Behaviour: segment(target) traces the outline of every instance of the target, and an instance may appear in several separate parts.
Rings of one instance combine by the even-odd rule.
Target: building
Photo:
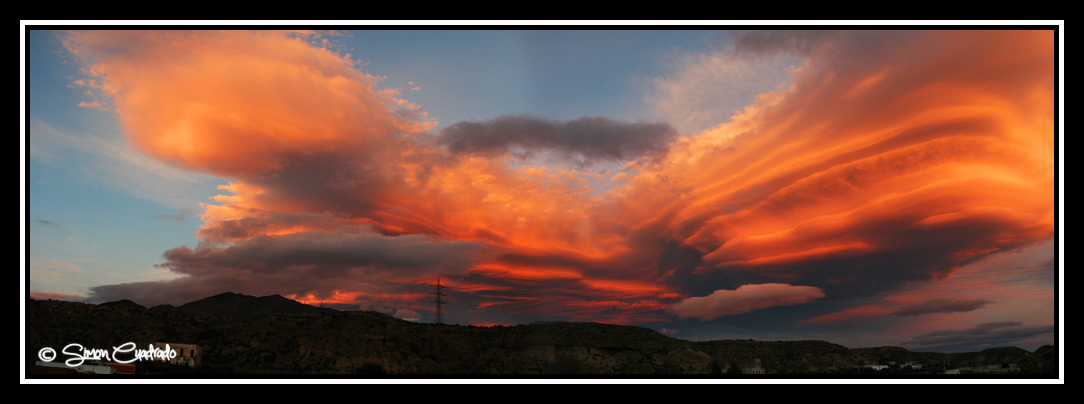
[[[176,353],[168,362],[172,364],[182,364],[190,366],[200,366],[202,355],[200,346],[194,344],[166,343],[156,342],[154,344],[154,348],[164,350],[168,347]]]
[[[741,368],[742,374],[765,374],[764,370],[761,366],[760,359],[756,359],[751,363],[747,362],[743,365],[753,365],[750,367],[745,367]]]

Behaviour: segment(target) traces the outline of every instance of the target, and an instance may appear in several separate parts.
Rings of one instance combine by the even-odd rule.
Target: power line
[[[433,294],[437,296],[436,300],[431,302],[436,303],[436,324],[443,324],[442,311],[442,306],[445,302],[440,297],[449,295],[442,293],[442,289],[446,287],[440,283],[439,276],[436,285],[429,285],[437,288],[437,291],[429,294]]]

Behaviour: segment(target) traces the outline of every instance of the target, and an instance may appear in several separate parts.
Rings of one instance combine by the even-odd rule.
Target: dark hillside
[[[160,306],[151,309],[121,301],[98,305],[69,302],[31,300],[27,302],[27,363],[34,363],[39,348],[52,347],[58,351],[71,342],[90,348],[107,349],[131,341],[143,350],[154,342],[201,345],[205,369],[254,374],[343,374],[385,371],[394,374],[718,374],[731,376],[759,360],[765,374],[853,374],[873,372],[864,365],[915,362],[927,365],[926,370],[909,372],[943,373],[945,366],[970,367],[1016,363],[1022,372],[1053,372],[1054,347],[1042,347],[1036,354],[1012,347],[957,354],[911,352],[898,347],[852,349],[822,341],[769,341],[735,340],[693,342],[672,338],[646,328],[593,323],[554,322],[504,327],[483,327],[410,323],[377,312],[342,312],[309,306],[280,296],[256,297],[226,293],[173,308]]]

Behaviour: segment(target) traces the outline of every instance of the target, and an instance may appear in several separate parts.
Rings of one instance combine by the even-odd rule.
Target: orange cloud
[[[820,324],[837,322],[850,319],[873,317],[886,315],[890,313],[889,311],[875,306],[866,305],[848,309],[838,312],[806,319],[800,322],[802,324]]]
[[[85,63],[90,87],[110,99],[128,138],[140,151],[183,167],[218,175],[231,181],[203,210],[202,247],[170,249],[163,266],[190,276],[146,295],[159,298],[175,287],[202,293],[221,287],[249,287],[289,295],[368,293],[379,283],[392,284],[389,296],[401,296],[418,279],[446,268],[450,278],[467,286],[469,306],[629,322],[674,316],[705,320],[777,306],[810,303],[829,294],[856,295],[887,291],[909,279],[942,276],[993,253],[1035,244],[1054,235],[1054,31],[960,31],[784,33],[738,38],[736,58],[782,50],[808,58],[791,85],[764,94],[727,123],[698,134],[679,136],[666,124],[623,124],[596,117],[558,123],[524,116],[452,125],[449,133],[433,134],[425,112],[390,90],[379,91],[356,60],[287,32],[91,32],[67,33],[63,44]],[[700,282],[748,272],[757,277],[732,291]],[[574,155],[580,163],[621,162],[620,172],[586,169],[561,159]],[[138,290],[138,286],[94,288],[97,297]],[[712,292],[668,306],[658,301]],[[515,156],[517,147],[547,158]]]
[[[780,306],[788,306],[808,303],[825,296],[821,288],[772,283],[774,284],[757,284],[743,285],[734,290],[717,290],[708,296],[688,298],[667,308],[669,312],[681,318],[695,318],[705,321],[725,316],[748,313],[753,311]]]
[[[101,102],[97,100],[89,103],[83,101],[79,102],[78,106],[80,107],[93,108],[100,110],[108,110],[108,108]]]
[[[374,91],[372,77],[358,71],[353,60],[326,49],[311,46],[305,39],[282,32],[219,31],[85,31],[69,33],[64,39],[65,47],[88,63],[87,71],[101,81],[101,89],[111,96],[128,138],[139,150],[182,166],[229,177],[248,177],[269,174],[282,168],[289,156],[319,153],[335,148],[367,149],[381,147],[399,130],[424,130],[427,126],[386,113],[387,106],[398,102],[393,93]]]
[[[655,224],[664,236],[679,239],[704,251],[704,261],[716,267],[741,263],[752,266],[809,261],[811,257],[870,255],[898,245],[903,236],[985,224],[998,229],[998,234],[969,234],[959,248],[979,252],[951,256],[947,267],[996,251],[1035,243],[1053,234],[1053,80],[1053,31],[1031,32],[934,32],[906,33],[899,47],[936,42],[940,51],[925,54],[908,52],[867,54],[871,50],[846,39],[861,36],[853,32],[843,36],[833,59],[813,60],[798,77],[793,90],[772,95],[726,124],[697,136],[685,137],[672,147],[665,164],[639,175],[624,192],[625,223]],[[1028,49],[1008,50],[1004,46],[1023,46]]]

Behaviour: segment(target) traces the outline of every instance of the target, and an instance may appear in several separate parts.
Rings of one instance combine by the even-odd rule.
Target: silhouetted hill
[[[675,339],[646,328],[593,323],[556,322],[503,327],[483,327],[411,323],[377,312],[338,311],[313,307],[278,296],[256,297],[230,293],[214,296],[177,307],[136,308],[129,304],[90,305],[72,302],[31,300],[27,302],[26,362],[33,363],[41,347],[59,348],[71,343],[104,350],[131,341],[143,348],[154,342],[199,344],[203,349],[203,364],[211,369],[226,369],[239,373],[347,374],[361,371],[364,365],[396,374],[722,374],[728,377],[759,360],[766,374],[850,374],[874,372],[863,365],[916,362],[927,365],[920,371],[894,369],[894,373],[941,373],[945,368],[972,367],[1017,363],[1022,371],[1052,374],[1055,368],[1055,347],[1044,347],[1032,354],[1018,348],[995,348],[978,352],[955,354],[911,352],[897,346],[853,349],[822,341],[769,341],[735,340],[696,342]]]
[[[117,301],[102,303],[98,305],[109,307],[120,308],[143,309],[147,308],[127,299]]]
[[[1044,355],[1048,353],[1055,355],[1057,355],[1057,350],[1054,346],[1050,345],[1044,345],[1040,347],[1034,352],[1034,354],[1039,355]]]
[[[280,295],[257,297],[227,292],[176,307],[175,311],[188,313],[212,315],[240,319],[250,319],[256,316],[278,311],[318,313],[336,313],[335,309],[314,307],[284,297]],[[163,310],[170,310],[163,306]]]
[[[1003,347],[1001,348],[990,348],[979,352],[959,353],[954,356],[954,363],[955,367],[977,367],[1007,363],[1015,363],[1035,355],[1023,349],[1016,347]]]
[[[150,308],[150,310],[154,310],[172,312],[177,312],[176,307],[169,304],[163,304],[161,305],[157,305]]]

